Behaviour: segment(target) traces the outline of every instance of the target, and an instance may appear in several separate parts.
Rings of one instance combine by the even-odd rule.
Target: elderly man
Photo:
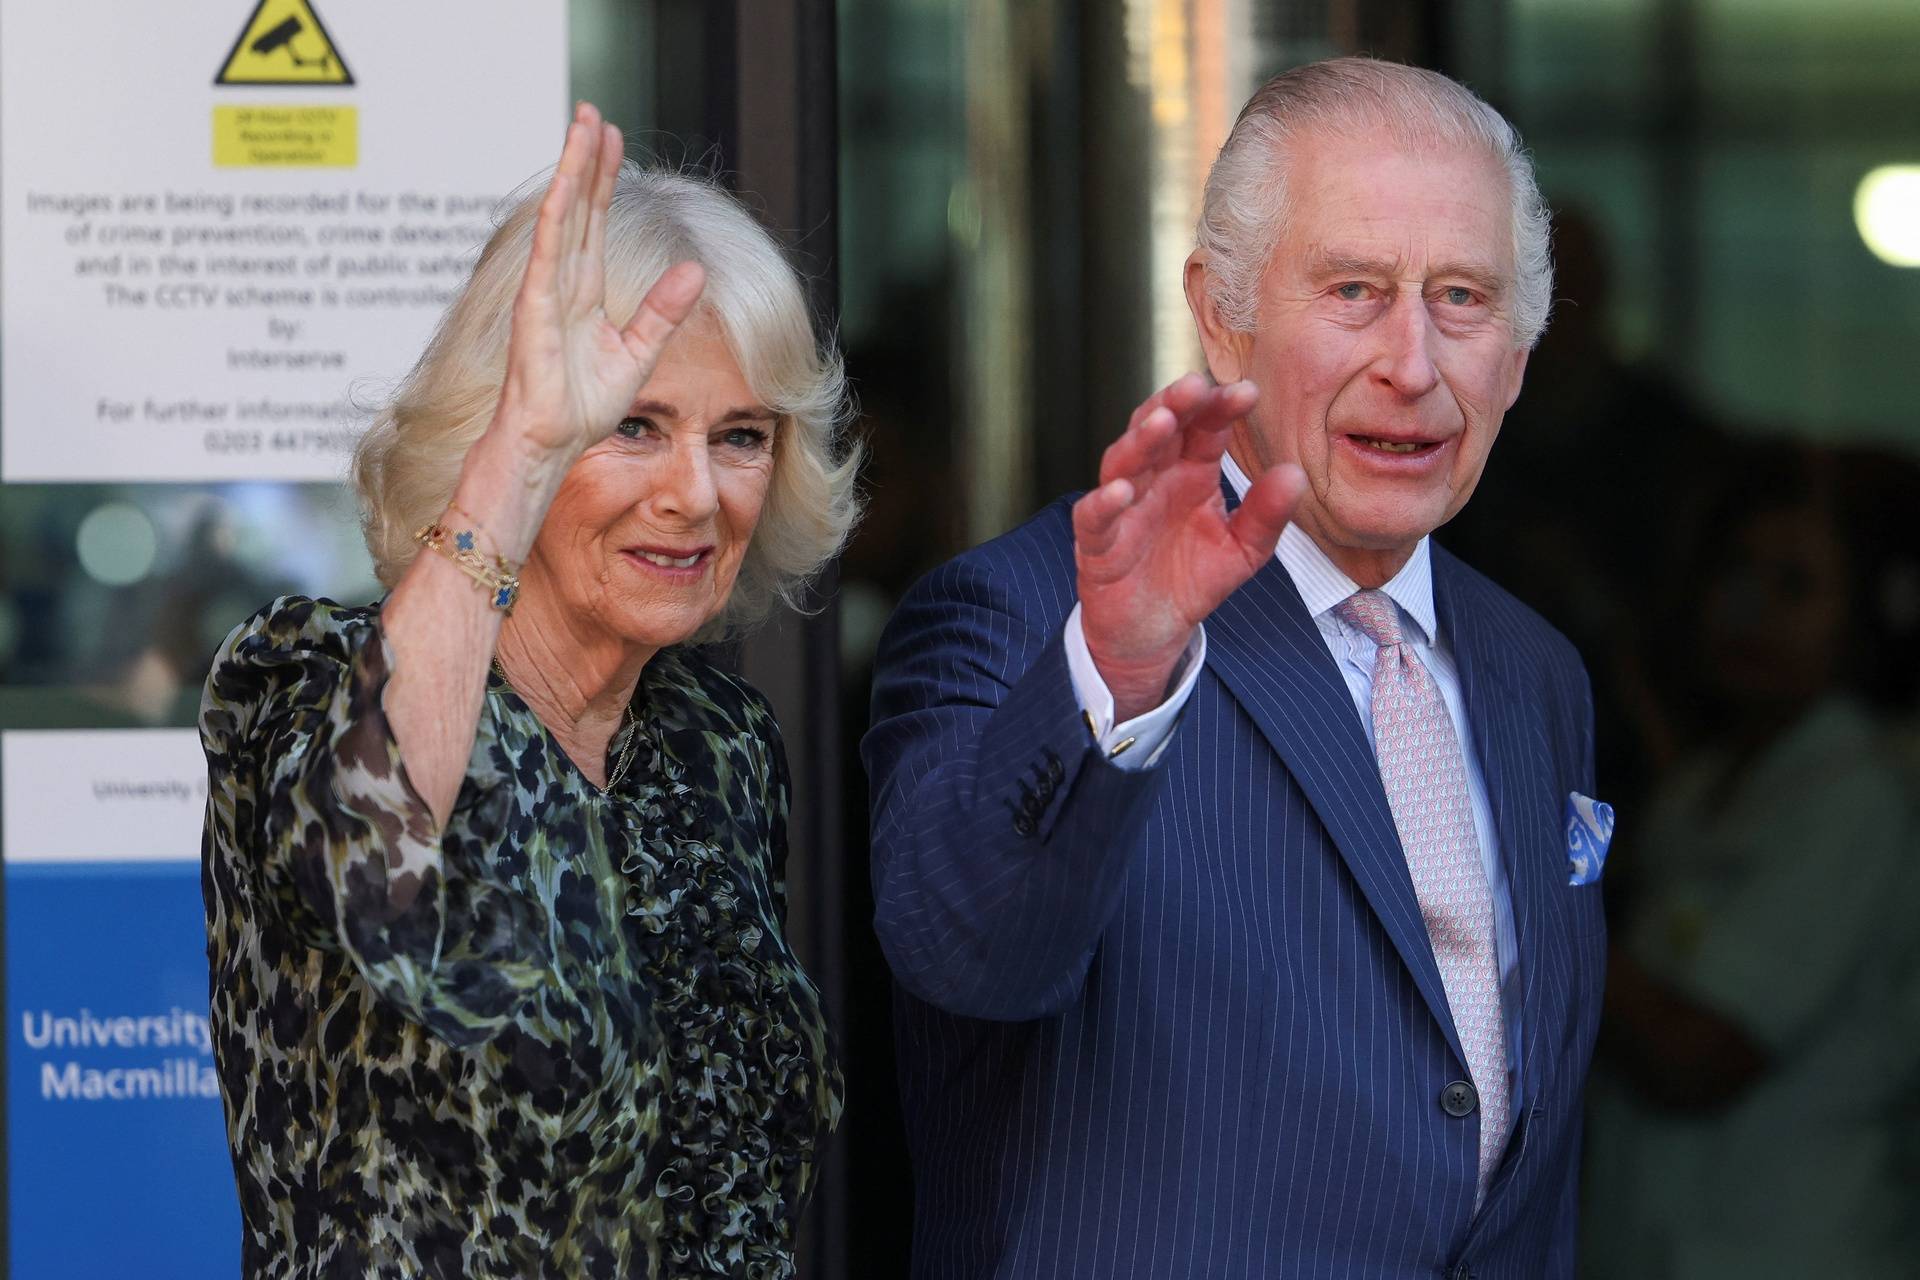
[[[1446,77],[1390,64],[1338,59],[1281,74],[1249,101],[1213,169],[1186,284],[1212,380],[1190,374],[1146,401],[1104,459],[1098,488],[949,563],[911,591],[882,642],[866,758],[873,780],[877,929],[898,980],[904,1099],[917,1178],[916,1277],[1543,1277],[1571,1275],[1581,1109],[1604,966],[1604,924],[1592,867],[1604,849],[1604,807],[1591,804],[1591,696],[1578,655],[1541,619],[1429,540],[1470,497],[1545,319],[1551,287],[1546,215],[1514,131],[1489,107]]]

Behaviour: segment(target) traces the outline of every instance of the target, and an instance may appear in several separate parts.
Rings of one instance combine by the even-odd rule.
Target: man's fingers
[[[1257,391],[1252,383],[1244,380],[1221,387],[1208,388],[1205,394],[1195,399],[1181,422],[1182,457],[1189,460],[1216,463],[1225,450],[1232,425],[1251,411],[1257,401]]]
[[[1159,478],[1181,461],[1200,463],[1208,470],[1216,468],[1229,443],[1231,425],[1250,410],[1258,396],[1250,383],[1240,382],[1218,389],[1207,384],[1197,375],[1189,375],[1169,387],[1164,394],[1167,401],[1139,421],[1103,454],[1100,476],[1103,483],[1122,476],[1132,480],[1140,497],[1153,489]]]
[[[1281,464],[1270,468],[1255,480],[1229,520],[1228,530],[1246,553],[1250,564],[1257,566],[1272,556],[1294,508],[1307,487],[1306,475],[1296,464]]]
[[[1188,373],[1157,391],[1135,408],[1128,421],[1127,430],[1135,429],[1145,417],[1156,409],[1168,405],[1170,397],[1175,396],[1177,388],[1182,405],[1187,403],[1195,389],[1203,389],[1208,385],[1206,379],[1197,373]],[[1184,409],[1175,409],[1176,418]]]
[[[1156,392],[1136,407],[1131,414],[1122,437],[1137,429],[1146,416],[1162,406],[1164,402],[1165,390],[1156,391]]]
[[[704,288],[705,272],[700,264],[688,260],[671,266],[652,286],[621,333],[622,340],[637,361],[650,371],[670,337],[692,311]]]
[[[1119,477],[1084,495],[1075,504],[1072,512],[1077,552],[1083,555],[1100,556],[1111,551],[1119,535],[1121,519],[1132,504],[1136,492],[1128,480]]]
[[[1199,374],[1188,374],[1172,383],[1138,408],[1128,430],[1104,452],[1100,470],[1102,484],[1123,477],[1133,482],[1136,502],[1145,497],[1170,470],[1183,461],[1203,464],[1204,469],[1216,468],[1229,443],[1231,425],[1250,411],[1258,396],[1251,383],[1242,381],[1216,388]],[[1195,480],[1195,493],[1209,493],[1212,480],[1204,485]]]
[[[1164,393],[1166,406],[1174,412],[1177,418],[1184,420],[1193,412],[1195,406],[1206,400],[1214,390],[1213,383],[1205,376],[1195,371],[1182,376],[1169,384]]]
[[[1103,455],[1099,478],[1103,484],[1118,478],[1133,478],[1148,470],[1177,434],[1177,421],[1172,411],[1163,406],[1150,412],[1110,446]]]

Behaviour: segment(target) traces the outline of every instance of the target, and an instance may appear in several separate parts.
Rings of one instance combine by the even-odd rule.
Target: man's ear
[[[1223,386],[1241,379],[1246,373],[1251,335],[1231,329],[1221,316],[1210,289],[1211,276],[1204,250],[1195,249],[1185,262],[1184,287],[1210,373],[1216,383]]]

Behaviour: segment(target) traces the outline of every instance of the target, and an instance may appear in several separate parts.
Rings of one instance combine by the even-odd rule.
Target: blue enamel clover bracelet
[[[518,568],[502,555],[487,556],[477,548],[478,527],[457,528],[449,524],[444,516],[420,529],[414,536],[415,541],[447,557],[487,593],[492,607],[510,615],[519,589]],[[449,504],[448,512],[472,520],[458,506]]]

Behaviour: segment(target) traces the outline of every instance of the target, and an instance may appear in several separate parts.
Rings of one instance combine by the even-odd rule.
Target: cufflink
[[[1096,746],[1100,744],[1101,732],[1094,718],[1089,711],[1082,709],[1082,719]],[[1136,743],[1137,738],[1130,735],[1105,753],[1109,760],[1117,758]]]

